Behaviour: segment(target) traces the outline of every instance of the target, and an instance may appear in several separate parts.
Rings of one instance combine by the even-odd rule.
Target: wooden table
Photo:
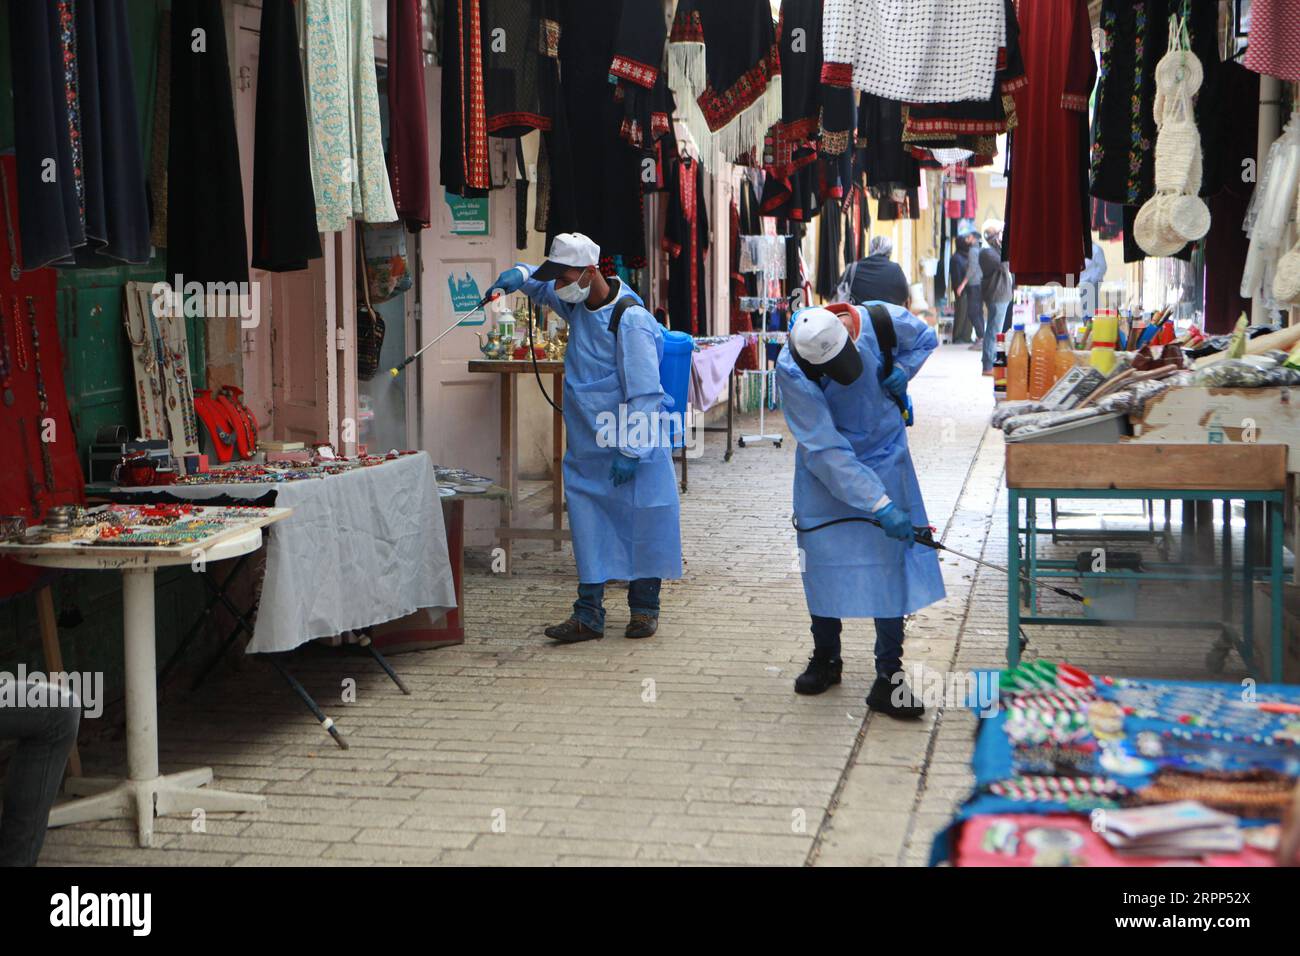
[[[562,540],[571,540],[571,532],[564,527],[564,500],[562,466],[565,444],[563,415],[558,411],[552,410],[552,470],[550,510],[551,528],[515,525],[515,512],[519,504],[518,453],[518,397],[517,376],[534,377],[533,360],[493,360],[479,359],[468,362],[468,370],[472,373],[497,374],[500,379],[500,477],[507,495],[500,499],[500,519],[496,534],[505,556],[505,574],[513,573],[512,544],[514,539],[544,539],[553,541],[553,550],[560,550]],[[561,361],[540,360],[536,362],[537,374],[552,376],[551,399],[562,407],[565,364]]]
[[[291,508],[270,508],[230,528],[191,544],[168,546],[102,546],[80,543],[0,544],[0,553],[32,565],[82,570],[120,570],[123,579],[125,682],[128,779],[75,777],[64,784],[68,793],[83,797],[54,807],[48,822],[52,826],[108,819],[135,818],[140,847],[151,847],[155,815],[187,815],[199,808],[212,812],[240,812],[264,809],[264,796],[203,788],[214,779],[210,766],[164,775],[159,769],[154,577],[158,567],[220,561],[256,550],[262,543],[262,528],[290,515]]]
[[[1285,495],[1287,448],[1283,445],[1129,444],[1063,444],[1009,443],[1006,448],[1006,482],[1008,490],[1008,606],[1007,661],[1012,668],[1020,662],[1021,624],[1117,626],[1132,625],[1132,620],[1039,615],[1036,582],[1063,577],[1084,581],[1106,578],[1112,582],[1185,581],[1200,590],[1221,583],[1219,620],[1140,620],[1140,627],[1210,628],[1221,630],[1220,642],[1209,658],[1211,668],[1220,649],[1235,645],[1252,675],[1265,673],[1254,660],[1254,586],[1260,576],[1270,585],[1270,652],[1267,671],[1273,681],[1282,680],[1282,514]],[[1078,573],[1074,561],[1038,557],[1036,504],[1040,499],[1145,500],[1221,501],[1223,514],[1220,570],[1144,561],[1142,571],[1118,570]],[[1247,507],[1241,567],[1234,566],[1230,521],[1232,501],[1259,503],[1262,521]],[[1240,571],[1240,631],[1232,623],[1233,577]],[[1265,569],[1257,569],[1255,543],[1267,535]]]

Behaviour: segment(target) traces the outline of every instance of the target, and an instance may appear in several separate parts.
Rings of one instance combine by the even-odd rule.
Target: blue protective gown
[[[861,307],[862,331],[855,344],[863,360],[863,373],[851,386],[841,386],[824,377],[815,384],[800,371],[786,345],[778,358],[777,371],[785,419],[798,443],[793,491],[794,512],[799,526],[808,527],[841,517],[872,514],[890,501],[908,513],[914,527],[929,525],[907,443],[905,423],[894,400],[880,386],[881,353],[866,309]],[[847,522],[797,536],[803,556],[803,583],[809,612],[815,616],[893,618],[915,612],[945,596],[936,551],[888,538],[880,528],[863,522]],[[898,341],[894,363],[912,378],[938,343],[934,331],[904,308],[880,302],[889,309]]]
[[[663,327],[653,318],[635,292],[619,281],[613,301],[598,310],[563,302],[555,294],[554,282],[526,280],[521,290],[534,301],[558,313],[568,324],[563,408],[567,448],[563,463],[564,489],[580,583],[647,578],[681,578],[679,502],[666,419],[658,413],[669,411],[674,401],[661,389],[659,367],[663,352]],[[641,459],[632,480],[615,487],[609,478],[614,455],[625,454]],[[617,337],[608,328],[615,302],[626,295],[637,303],[623,313]]]

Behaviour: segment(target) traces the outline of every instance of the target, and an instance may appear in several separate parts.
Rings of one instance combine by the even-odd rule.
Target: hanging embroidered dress
[[[371,0],[303,0],[307,99],[312,145],[312,172],[319,232],[342,231],[353,217],[369,222],[394,222],[397,218],[384,157],[375,68]]]
[[[664,237],[664,246],[670,257],[669,274],[669,324],[672,329],[695,335],[707,335],[707,291],[705,261],[709,245],[709,222],[705,200],[702,164],[687,157],[671,164],[669,175],[670,194]]]
[[[782,92],[780,57],[768,0],[679,0],[669,39],[669,83],[686,118],[686,124],[707,163],[718,149],[729,163],[761,156],[765,132],[781,118]]]
[[[825,0],[823,18],[824,82],[904,102],[921,103],[945,103],[968,100],[987,100],[993,88],[999,49],[1007,42],[1003,0]]]
[[[59,1],[9,4],[10,49],[13,71],[13,116],[23,259],[22,268],[29,270],[48,265],[110,265],[96,256],[137,263],[147,262],[151,254],[148,213],[125,0]]]
[[[1010,139],[1008,207],[1004,254],[1019,285],[1065,283],[1068,276],[1078,277],[1091,250],[1089,197],[1087,187],[1088,105],[1096,73],[1087,0],[1019,0],[1020,42],[1029,83],[1015,94],[1019,126]]]

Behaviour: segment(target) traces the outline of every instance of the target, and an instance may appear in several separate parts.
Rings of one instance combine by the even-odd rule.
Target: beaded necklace
[[[38,399],[41,416],[38,426],[38,436],[41,454],[46,488],[52,492],[55,488],[55,479],[52,459],[47,443],[44,439],[45,422],[49,419],[49,411],[48,394],[43,374],[40,351],[40,344],[35,300],[33,296],[26,296],[28,318],[31,326],[32,344],[32,355],[35,368]]]
[[[15,401],[15,397],[11,385],[11,356],[8,337],[7,325],[2,300],[0,300],[0,386],[3,390],[3,402],[6,407],[12,407]],[[15,320],[15,334],[17,331],[17,325]]]

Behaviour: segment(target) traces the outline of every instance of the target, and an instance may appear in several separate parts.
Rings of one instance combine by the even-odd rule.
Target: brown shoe
[[[593,630],[573,617],[560,624],[546,628],[544,632],[545,636],[559,643],[569,644],[602,639],[604,632]]]
[[[625,638],[637,639],[652,637],[657,631],[657,618],[642,614],[633,614],[625,631]]]

